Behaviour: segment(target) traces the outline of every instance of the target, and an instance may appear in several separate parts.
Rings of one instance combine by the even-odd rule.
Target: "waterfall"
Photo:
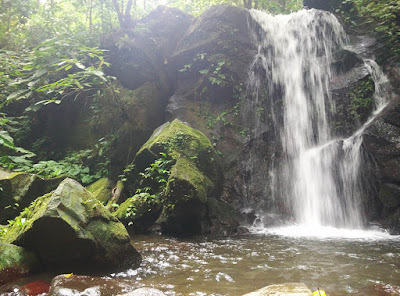
[[[298,224],[309,226],[330,226],[342,228],[361,228],[365,222],[361,202],[364,189],[360,172],[362,135],[365,129],[385,106],[383,85],[387,82],[379,68],[372,60],[365,60],[365,67],[370,73],[375,83],[375,95],[376,111],[360,129],[350,137],[345,139],[336,139],[332,137],[329,119],[336,109],[329,90],[329,84],[332,74],[331,66],[334,52],[346,45],[347,37],[342,27],[334,15],[327,12],[312,9],[300,11],[290,15],[273,16],[267,13],[255,10],[250,11],[253,24],[253,38],[257,46],[257,51],[249,75],[249,87],[254,95],[251,105],[254,111],[264,107],[275,133],[280,140],[281,158],[280,164],[275,161],[268,172],[271,188],[271,198],[281,198],[293,219]],[[259,132],[265,123],[255,118],[253,134]]]

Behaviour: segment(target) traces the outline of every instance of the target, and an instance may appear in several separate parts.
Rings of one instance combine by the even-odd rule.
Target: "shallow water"
[[[314,291],[318,287],[326,291],[331,295],[382,295],[372,290],[375,285],[387,287],[400,286],[400,239],[383,235],[372,238],[330,238],[318,239],[310,237],[286,237],[281,235],[265,233],[261,235],[251,235],[219,239],[201,239],[181,240],[159,236],[136,236],[133,243],[143,257],[143,262],[139,270],[129,270],[111,276],[138,286],[151,286],[162,290],[169,295],[241,295],[269,285],[287,282],[304,282]]]
[[[400,238],[380,231],[341,230],[329,228],[310,228],[293,226],[272,229],[252,228],[252,234],[227,238],[216,238],[178,239],[155,235],[135,236],[131,242],[142,255],[143,261],[139,269],[125,271],[107,276],[102,280],[89,280],[82,284],[86,290],[82,292],[68,290],[65,295],[115,295],[143,286],[159,288],[168,295],[242,295],[268,285],[289,282],[303,282],[313,291],[319,288],[324,290],[331,296],[353,295],[362,296],[383,296],[400,295]],[[20,280],[8,287],[0,287],[0,295],[26,295],[22,293],[4,293],[8,291],[19,291],[18,287],[37,280],[51,281],[55,274],[43,274]]]

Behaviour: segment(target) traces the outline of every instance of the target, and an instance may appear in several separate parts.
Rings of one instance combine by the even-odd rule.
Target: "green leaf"
[[[86,67],[82,64],[78,62],[79,63],[75,63],[76,66],[81,69],[85,69]]]

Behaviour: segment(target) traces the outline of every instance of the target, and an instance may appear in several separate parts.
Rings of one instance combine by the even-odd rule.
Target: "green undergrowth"
[[[349,91],[350,105],[350,114],[357,120],[361,119],[366,120],[366,116],[367,118],[373,108],[374,99],[373,101],[374,87],[374,83],[370,76],[367,80],[364,80],[355,86],[351,87]]]

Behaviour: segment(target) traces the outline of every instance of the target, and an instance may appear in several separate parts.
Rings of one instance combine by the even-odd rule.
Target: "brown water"
[[[112,275],[112,277],[130,281],[137,286],[151,286],[159,289],[170,295],[240,295],[263,287],[267,285],[288,282],[304,282],[314,291],[318,287],[327,291],[331,295],[380,295],[372,288],[377,285],[388,289],[392,286],[400,286],[400,239],[333,239],[291,238],[274,235],[251,235],[241,237],[215,239],[181,240],[159,236],[138,236],[133,240],[133,244],[143,256],[143,262],[139,270],[130,270]]]
[[[379,296],[400,295],[400,238],[387,235],[356,233],[357,239],[352,231],[348,233],[340,232],[345,238],[323,236],[316,228],[312,234],[317,234],[318,238],[306,237],[302,236],[303,228],[290,228],[271,230],[263,233],[229,238],[197,239],[176,239],[157,235],[135,236],[132,243],[142,255],[143,261],[139,269],[125,271],[95,280],[82,278],[82,284],[74,284],[75,288],[81,285],[82,289],[66,289],[63,295],[74,296],[116,295],[143,286],[159,288],[168,295],[241,295],[269,285],[287,282],[303,282],[314,291],[318,287],[326,291],[331,296],[353,295],[362,296]],[[0,286],[0,295],[26,295],[18,292],[18,287],[36,280],[44,280],[49,282],[54,275],[46,274],[20,280],[7,288]]]

